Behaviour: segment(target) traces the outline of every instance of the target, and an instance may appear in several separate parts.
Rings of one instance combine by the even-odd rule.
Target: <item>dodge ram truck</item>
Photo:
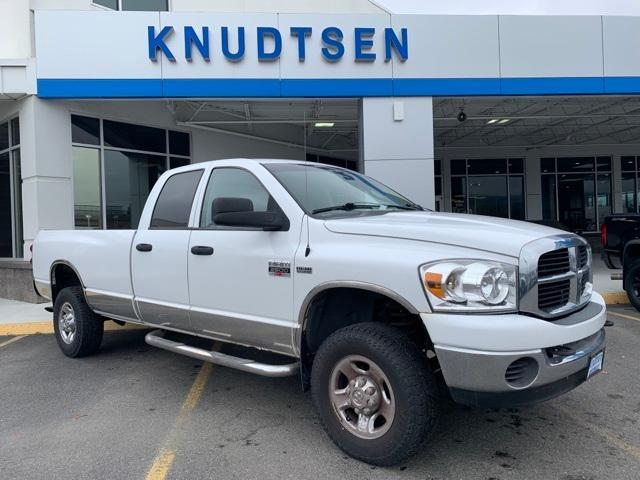
[[[53,301],[53,324],[58,345],[66,356],[81,357],[99,351],[106,319],[153,327],[145,337],[148,344],[216,364],[266,376],[301,375],[303,385],[309,389],[321,423],[332,440],[349,455],[374,465],[393,465],[414,454],[432,433],[440,404],[447,400],[474,406],[510,406],[547,400],[577,387],[603,368],[606,308],[602,296],[592,291],[591,248],[581,237],[540,225],[495,218],[428,211],[366,175],[336,167],[299,161],[230,159],[194,164],[165,172],[151,190],[136,230],[40,231],[32,247],[34,280],[38,292]],[[195,337],[241,345],[242,356],[196,346]]]

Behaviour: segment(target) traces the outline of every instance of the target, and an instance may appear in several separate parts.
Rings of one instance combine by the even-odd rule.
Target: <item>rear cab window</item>
[[[184,229],[188,228],[189,220],[194,199],[200,180],[203,174],[204,170],[200,169],[175,174],[170,177],[165,183],[155,205],[150,224],[150,229]]]

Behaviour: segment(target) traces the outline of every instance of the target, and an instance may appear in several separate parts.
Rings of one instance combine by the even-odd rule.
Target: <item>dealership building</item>
[[[553,223],[595,237],[606,214],[638,212],[640,155],[640,17],[603,12],[586,15],[449,14],[410,3],[361,0],[287,1],[123,0],[14,0],[0,3],[0,297],[36,301],[30,283],[29,246],[41,229],[135,229],[150,188],[163,172],[177,165],[232,157],[305,159],[365,172],[430,209]]]

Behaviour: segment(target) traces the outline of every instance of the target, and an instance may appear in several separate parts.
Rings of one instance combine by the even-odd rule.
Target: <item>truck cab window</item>
[[[213,170],[207,186],[201,215],[200,228],[215,228],[214,216],[218,213],[233,211],[249,211],[262,212],[280,210],[268,192],[255,176],[248,171],[236,168],[218,168]]]
[[[204,170],[195,170],[182,173],[175,174],[168,179],[164,185],[156,203],[151,220],[150,228],[169,229],[187,228],[192,205],[196,190]]]

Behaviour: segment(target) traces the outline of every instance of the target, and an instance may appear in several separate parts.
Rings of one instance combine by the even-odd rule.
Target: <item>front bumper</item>
[[[468,405],[503,406],[539,402],[555,397],[574,388],[586,380],[590,359],[605,348],[604,323],[606,319],[606,308],[600,295],[594,294],[591,302],[580,311],[558,320],[550,321],[517,314],[499,315],[471,316],[427,314],[422,316],[433,341],[437,357],[446,383],[455,401]]]

